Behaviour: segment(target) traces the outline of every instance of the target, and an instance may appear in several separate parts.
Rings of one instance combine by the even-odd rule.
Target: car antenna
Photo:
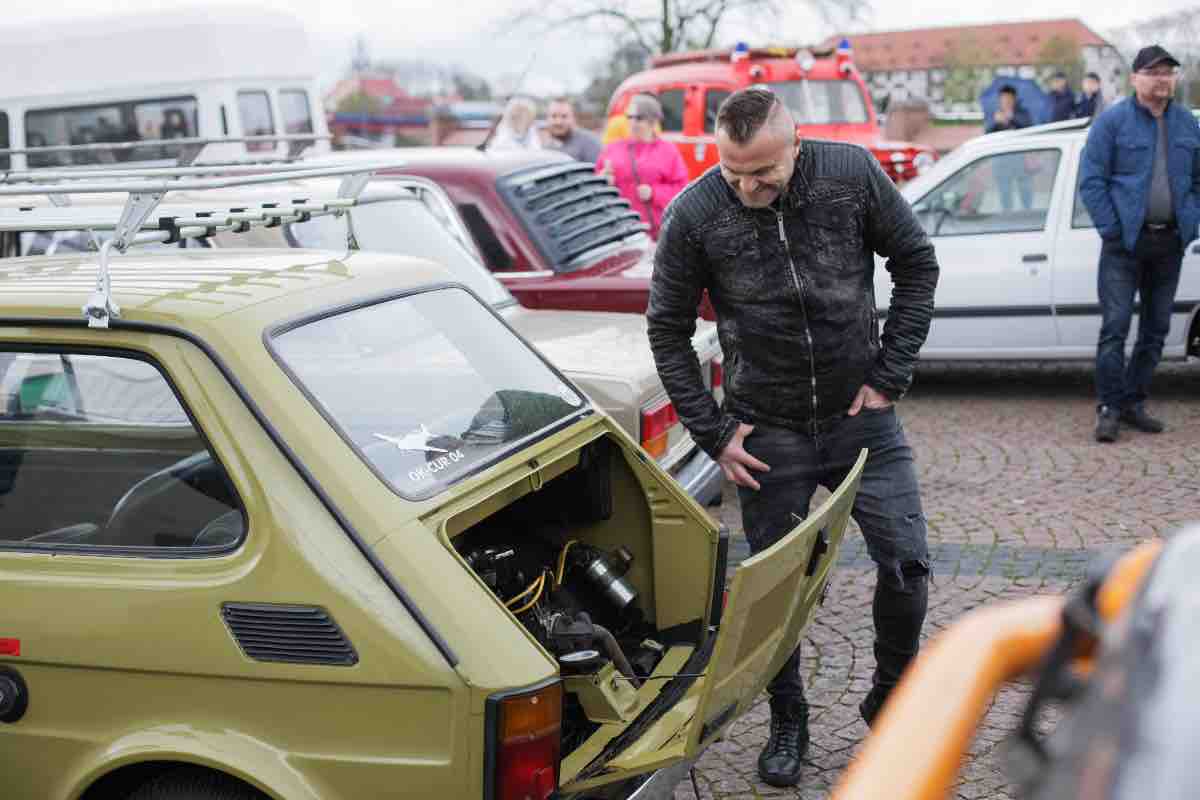
[[[524,69],[518,78],[515,88],[510,94],[510,98],[519,94],[521,89],[524,85],[525,80],[536,59],[537,51],[533,51]],[[484,152],[490,142],[493,138],[499,125],[504,117],[503,110],[500,116],[493,122],[485,138],[476,148],[479,152]]]

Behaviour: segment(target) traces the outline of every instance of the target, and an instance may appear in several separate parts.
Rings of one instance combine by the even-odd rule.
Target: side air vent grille
[[[251,603],[227,603],[222,605],[222,617],[245,655],[259,661],[348,666],[358,663],[357,653],[340,628],[325,609],[312,606]]]

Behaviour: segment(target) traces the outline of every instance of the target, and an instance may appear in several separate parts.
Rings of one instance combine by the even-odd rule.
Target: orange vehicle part
[[[1002,684],[1032,669],[1061,636],[1063,597],[1040,597],[976,610],[966,615],[925,648],[889,699],[863,749],[835,790],[832,800],[942,800],[949,796],[965,753],[993,696]],[[1096,604],[1102,620],[1111,621],[1129,604],[1162,546],[1160,542],[1150,542],[1129,553],[1116,564],[1099,591]]]

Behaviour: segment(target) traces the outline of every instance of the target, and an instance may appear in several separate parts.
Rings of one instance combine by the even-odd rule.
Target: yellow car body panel
[[[0,423],[0,446],[51,451],[64,442],[97,450],[189,452],[200,436],[231,482],[245,514],[246,538],[232,551],[205,557],[140,556],[0,546],[0,638],[20,638],[19,655],[0,655],[0,668],[19,670],[30,690],[26,716],[0,728],[0,773],[13,800],[74,800],[124,766],[154,762],[192,763],[224,772],[275,798],[482,798],[487,790],[486,703],[497,693],[533,687],[560,676],[556,660],[464,561],[455,541],[492,514],[539,491],[579,465],[581,450],[604,438],[613,448],[611,517],[575,526],[571,536],[595,548],[626,547],[634,559],[626,577],[647,620],[661,630],[694,627],[696,642],[672,647],[657,670],[677,670],[707,640],[716,658],[678,702],[610,758],[597,758],[629,725],[608,721],[561,766],[564,793],[610,783],[693,757],[760,692],[785,650],[796,645],[835,555],[858,471],[808,523],[741,567],[720,630],[709,630],[718,565],[719,530],[709,516],[609,417],[586,409],[427,499],[405,500],[352,448],[271,352],[268,340],[279,327],[321,310],[335,311],[444,283],[445,275],[428,262],[362,253],[341,261],[316,252],[223,251],[122,257],[114,262],[113,284],[123,315],[109,331],[84,328],[78,310],[94,279],[94,256],[0,260],[0,351],[132,354],[158,364],[192,418],[195,432],[137,431],[117,424],[77,430],[21,420]],[[251,658],[240,648],[221,614],[228,603],[293,604],[323,608],[358,654],[353,665],[279,663]],[[829,551],[806,577],[818,527],[831,534]],[[650,681],[639,690],[638,708],[649,708],[667,681]],[[750,619],[756,605],[779,619]]]

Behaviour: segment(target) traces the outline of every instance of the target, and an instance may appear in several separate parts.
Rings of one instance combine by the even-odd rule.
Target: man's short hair
[[[568,105],[574,111],[575,106],[574,102],[570,97],[564,96],[559,96],[554,98],[550,101],[552,105],[553,104],[559,103]]]
[[[735,92],[723,101],[718,110],[716,124],[717,130],[724,130],[734,143],[743,144],[749,142],[765,124],[780,101],[774,93],[764,88],[750,87]]]
[[[1010,84],[1004,84],[999,90],[999,94],[1010,94],[1016,97],[1018,93],[1015,87]]]
[[[1093,80],[1097,82],[1101,82],[1100,76],[1094,72],[1089,72],[1085,74],[1084,78]]]

